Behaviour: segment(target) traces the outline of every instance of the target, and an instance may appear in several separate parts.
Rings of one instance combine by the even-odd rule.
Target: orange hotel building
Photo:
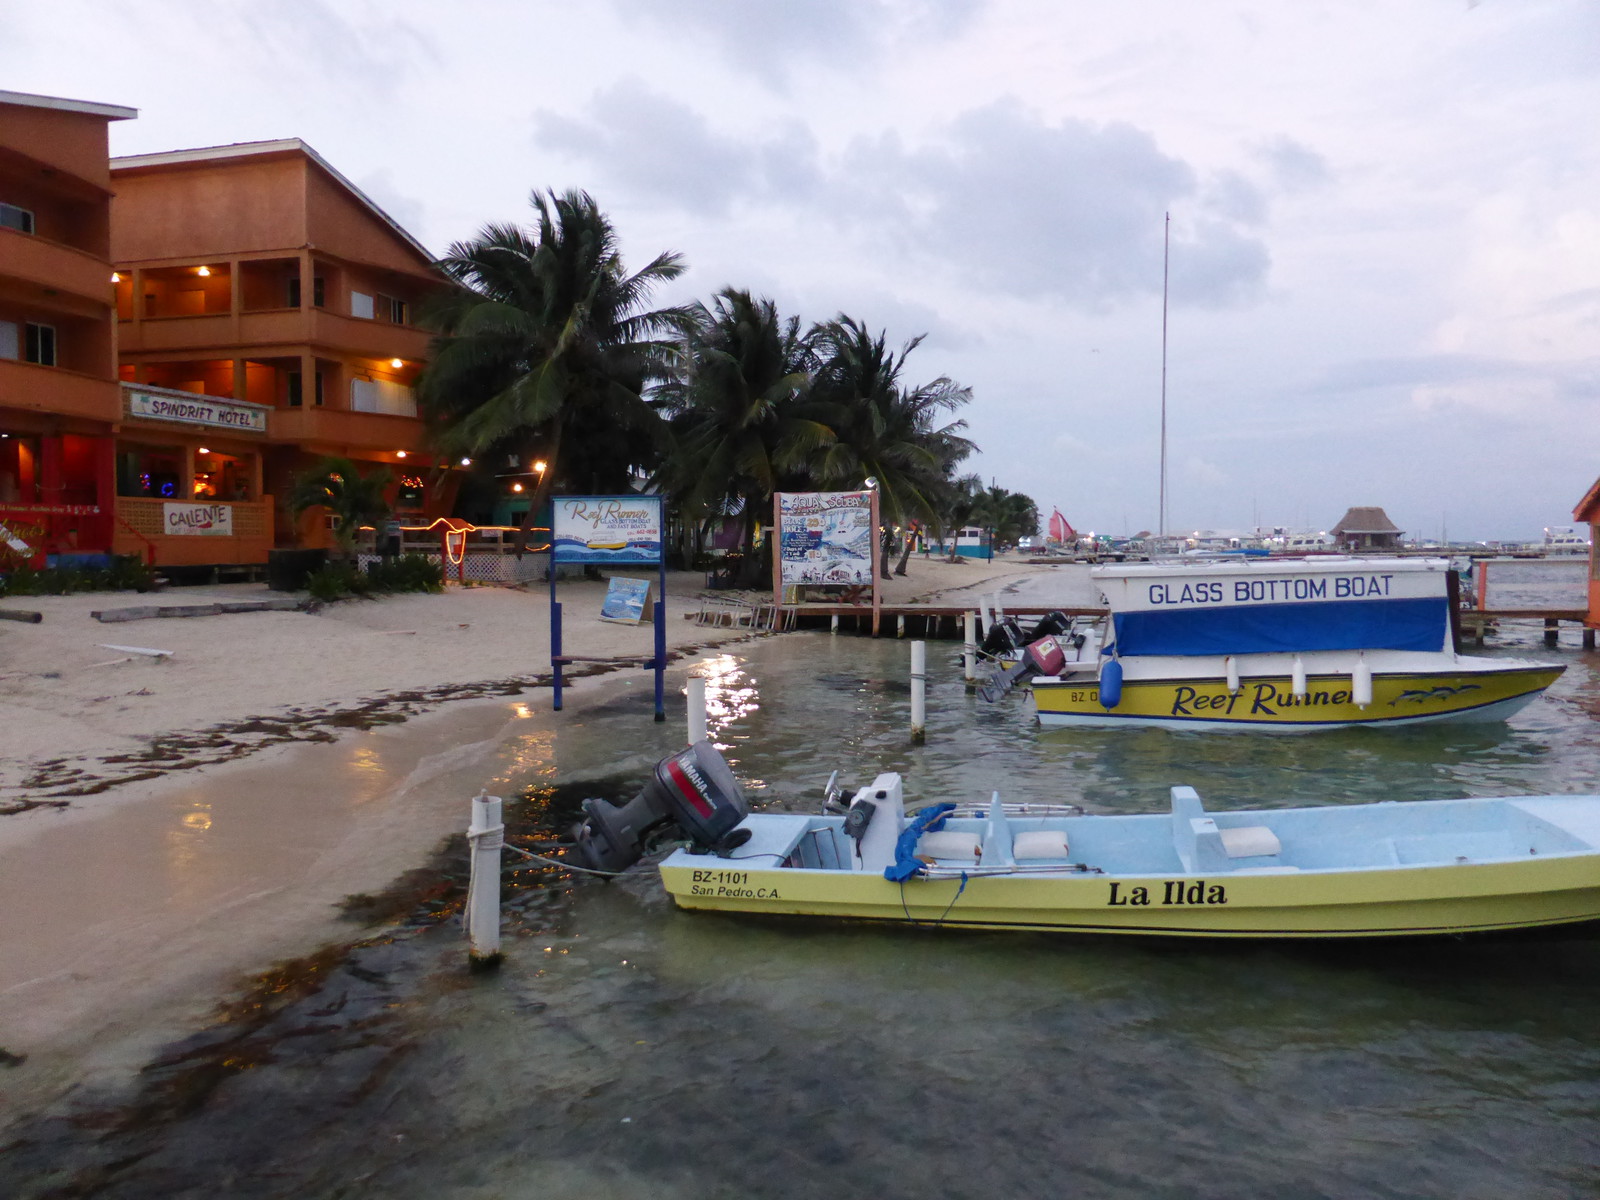
[[[116,368],[110,225],[111,189],[108,165],[108,123],[136,117],[136,109],[0,90],[0,562],[33,561],[48,554],[103,553],[112,544],[115,513],[113,438],[124,409]]]
[[[426,249],[305,143],[294,138],[112,159],[110,240],[122,381],[115,456],[116,509],[113,549],[172,566],[262,563],[273,546],[318,546],[327,539],[314,511],[297,524],[283,502],[294,475],[325,454],[386,465],[396,477],[392,499],[402,520],[427,520],[450,512],[457,476],[432,472],[412,386],[423,365],[429,336],[413,323],[417,303],[442,282]]]

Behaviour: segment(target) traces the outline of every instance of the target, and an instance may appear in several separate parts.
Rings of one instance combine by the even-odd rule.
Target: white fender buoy
[[[1307,675],[1303,659],[1297,654],[1294,659],[1291,677],[1291,694],[1295,697],[1303,697],[1307,695]]]
[[[1238,661],[1235,656],[1226,656],[1225,661],[1226,683],[1227,689],[1230,694],[1237,694],[1241,689],[1241,681]]]
[[[1373,680],[1371,668],[1361,652],[1352,675],[1352,700],[1358,707],[1364,709],[1373,703]]]

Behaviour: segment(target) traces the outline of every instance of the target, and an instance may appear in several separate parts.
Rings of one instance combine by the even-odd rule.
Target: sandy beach
[[[102,624],[93,611],[268,597],[262,584],[2,600],[0,607],[42,612],[39,625],[0,620],[0,906],[13,917],[0,931],[0,1122],[90,1082],[115,1086],[174,1034],[204,1020],[230,987],[284,958],[366,932],[339,912],[350,894],[381,891],[466,823],[467,797],[527,776],[528,763],[508,760],[503,745],[507,728],[547,730],[551,757],[586,706],[630,692],[649,713],[648,672],[587,664],[559,714],[550,711],[548,590],[484,587],[327,605],[315,612],[271,611]],[[985,563],[912,559],[908,575],[884,583],[886,603],[978,597],[1041,569],[1014,560]],[[602,582],[574,580],[561,583],[566,653],[604,658],[650,653],[651,630],[601,621]],[[671,697],[702,651],[751,636],[749,629],[697,624],[703,575],[669,575],[667,606]],[[115,647],[171,651],[160,659]]]

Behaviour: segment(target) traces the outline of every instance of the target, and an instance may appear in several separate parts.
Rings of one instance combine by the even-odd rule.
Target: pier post
[[[691,675],[687,681],[687,728],[688,744],[693,745],[707,738],[706,681],[703,676]]]
[[[1544,645],[1548,648],[1555,648],[1559,642],[1559,620],[1555,618],[1546,618],[1544,622]]]
[[[897,617],[897,638],[904,638],[906,633],[906,619],[903,613]]]
[[[926,678],[926,642],[918,640],[911,643],[911,739],[914,744],[922,744],[926,737],[925,686]]]
[[[1582,649],[1591,651],[1595,649],[1595,629],[1591,627],[1585,627],[1582,631]]]
[[[964,672],[964,679],[969,691],[976,683],[976,667],[975,614],[968,610],[964,615],[964,648],[963,652]]]
[[[470,851],[470,879],[465,914],[465,919],[469,941],[469,965],[476,971],[496,968],[501,961],[500,938],[500,897],[501,863],[504,830],[501,798],[481,794],[472,800],[472,819],[467,834]]]
[[[831,624],[830,633],[836,635],[839,631],[839,616],[836,612],[831,619]]]

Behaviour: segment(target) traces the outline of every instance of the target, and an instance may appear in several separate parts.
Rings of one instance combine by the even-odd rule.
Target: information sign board
[[[657,563],[662,561],[662,505],[660,496],[627,495],[623,496],[566,496],[554,498],[552,517],[552,553],[554,562],[580,564]]]

